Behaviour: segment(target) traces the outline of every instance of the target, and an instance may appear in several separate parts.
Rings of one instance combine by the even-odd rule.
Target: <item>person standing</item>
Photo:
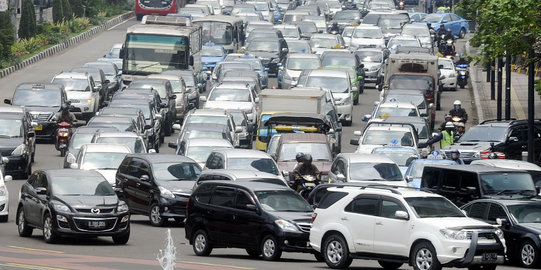
[[[444,130],[439,134],[434,137],[428,141],[428,145],[432,145],[434,143],[439,141],[440,143],[440,149],[442,149],[453,144],[454,144],[454,124],[451,122],[447,122],[445,125],[445,130]]]

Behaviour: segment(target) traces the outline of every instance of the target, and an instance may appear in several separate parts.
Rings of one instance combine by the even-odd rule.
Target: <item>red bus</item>
[[[185,5],[185,0],[135,0],[135,11],[137,20],[141,20],[144,15],[166,15],[170,13],[177,13],[179,9]]]

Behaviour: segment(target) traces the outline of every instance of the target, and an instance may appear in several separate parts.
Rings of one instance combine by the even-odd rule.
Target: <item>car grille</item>
[[[460,151],[459,149],[460,154],[460,158],[463,159],[472,159],[476,152],[468,151]],[[445,152],[446,157],[450,157],[451,153],[450,149]]]
[[[312,224],[308,223],[297,223],[298,227],[302,230],[301,231],[305,232],[309,232],[311,228]]]
[[[115,208],[94,208],[101,210],[98,212],[102,214],[107,213],[114,213]],[[93,213],[91,208],[76,208],[75,210],[78,212],[83,213]]]
[[[73,218],[76,228],[81,231],[96,232],[101,232],[110,231],[114,229],[117,222],[118,218],[114,217],[108,218],[91,218],[75,217]],[[90,226],[90,222],[105,222],[104,226],[98,228]]]
[[[52,118],[54,114],[52,113],[36,113],[32,112],[30,113],[32,120],[43,121],[48,121]]]

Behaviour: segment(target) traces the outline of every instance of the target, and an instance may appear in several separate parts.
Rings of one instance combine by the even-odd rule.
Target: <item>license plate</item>
[[[88,223],[88,227],[91,228],[104,228],[106,225],[105,221],[89,221]]]
[[[306,183],[305,185],[308,187],[314,187],[315,185],[315,183]]]
[[[482,260],[485,261],[492,261],[497,260],[497,253],[483,253]]]
[[[42,130],[43,129],[42,125],[39,125],[35,127],[34,130]]]

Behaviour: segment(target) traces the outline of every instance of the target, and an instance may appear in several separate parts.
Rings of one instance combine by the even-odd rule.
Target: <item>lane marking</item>
[[[7,266],[22,268],[27,269],[40,269],[57,270],[68,270],[64,268],[46,267],[47,266],[32,265],[15,263],[7,263],[5,264],[0,264],[0,265]]]
[[[184,263],[188,264],[201,265],[219,267],[231,268],[235,269],[252,270],[256,268],[237,266],[225,265],[221,264],[205,263],[201,262],[183,261],[179,261],[179,263]]]
[[[17,246],[7,246],[11,248],[24,250],[35,251],[45,252],[49,253],[64,254],[64,252],[60,251],[51,250],[39,249],[29,248]]]

